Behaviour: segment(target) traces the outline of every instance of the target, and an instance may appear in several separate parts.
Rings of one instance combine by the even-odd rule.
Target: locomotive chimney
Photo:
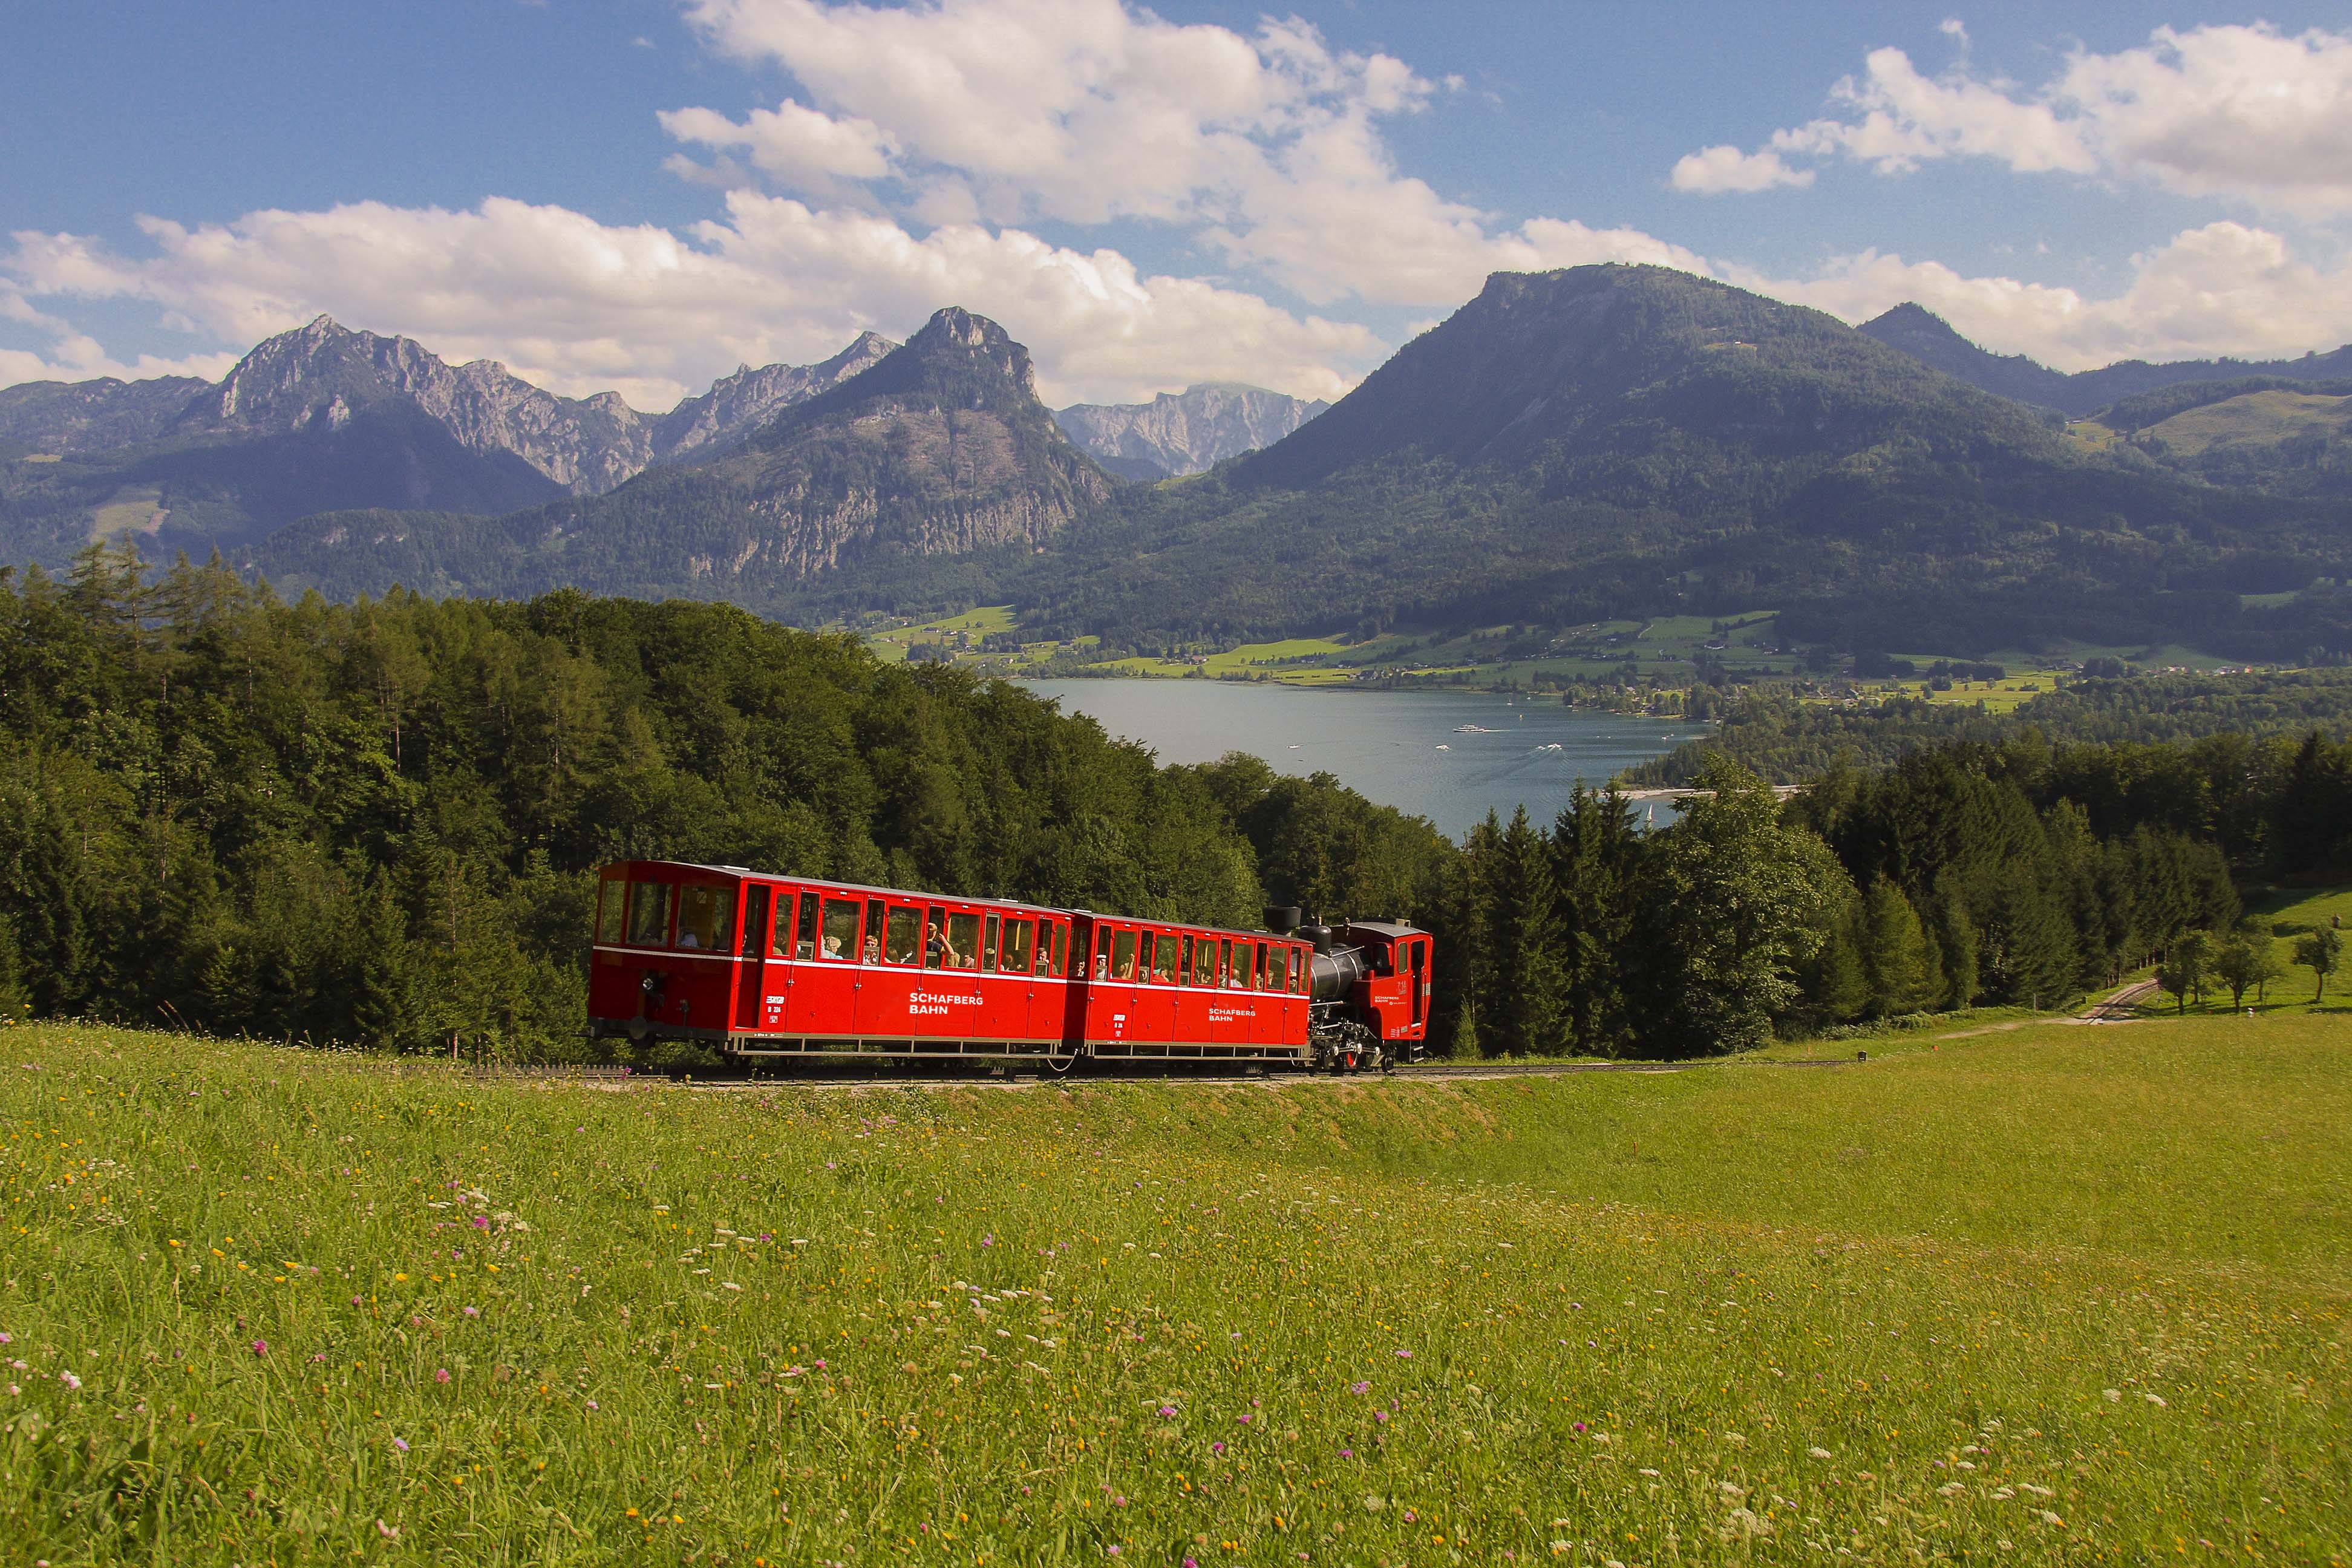
[[[1264,923],[1266,930],[1278,936],[1286,936],[1298,929],[1304,918],[1301,910],[1295,906],[1268,906],[1263,911]]]

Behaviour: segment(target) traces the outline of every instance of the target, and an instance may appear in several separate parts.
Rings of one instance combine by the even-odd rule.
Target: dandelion
[[[435,1382],[439,1384],[447,1384],[451,1380],[451,1374],[447,1369],[444,1368],[436,1369],[435,1377]]]

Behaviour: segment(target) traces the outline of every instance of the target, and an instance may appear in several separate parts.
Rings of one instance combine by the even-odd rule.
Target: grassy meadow
[[[2352,1533],[2346,1308],[2352,1287],[2352,1020],[2309,1016],[1906,1036],[1864,1066],[1737,1062],[1658,1075],[1209,1088],[1098,1082],[1005,1089],[642,1086],[466,1078],[454,1070],[85,1026],[17,1027],[2,1059],[0,1560],[10,1563],[519,1563],[1360,1564],[2239,1561],[2340,1563]]]

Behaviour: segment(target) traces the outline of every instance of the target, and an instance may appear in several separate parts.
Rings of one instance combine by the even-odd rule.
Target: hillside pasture
[[[54,1024],[7,1034],[4,1331],[14,1361],[0,1451],[0,1530],[12,1561],[289,1563],[334,1561],[1284,1564],[1775,1562],[2344,1561],[2352,1020],[2305,1019],[2030,1026],[1923,1040],[1842,1067],[1740,1062],[1654,1075],[1214,1088],[1077,1081],[1018,1089],[641,1084],[473,1079],[446,1068]]]

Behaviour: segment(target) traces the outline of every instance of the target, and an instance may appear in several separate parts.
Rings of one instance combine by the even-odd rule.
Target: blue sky
[[[1585,5],[1120,5],[1117,0],[939,0],[889,9],[806,0],[488,0],[391,7],[90,4],[19,9],[1,55],[0,381],[218,369],[258,337],[326,310],[352,325],[411,334],[454,360],[487,354],[566,393],[612,386],[653,409],[746,361],[822,358],[866,326],[902,337],[940,303],[983,310],[1032,345],[1050,399],[1123,399],[1219,376],[1328,396],[1473,293],[1488,269],[1626,258],[1685,266],[1856,319],[1917,297],[1985,342],[2074,368],[2129,354],[2300,353],[2352,339],[2352,32],[2336,6],[2186,10],[2138,5],[2037,6]]]

